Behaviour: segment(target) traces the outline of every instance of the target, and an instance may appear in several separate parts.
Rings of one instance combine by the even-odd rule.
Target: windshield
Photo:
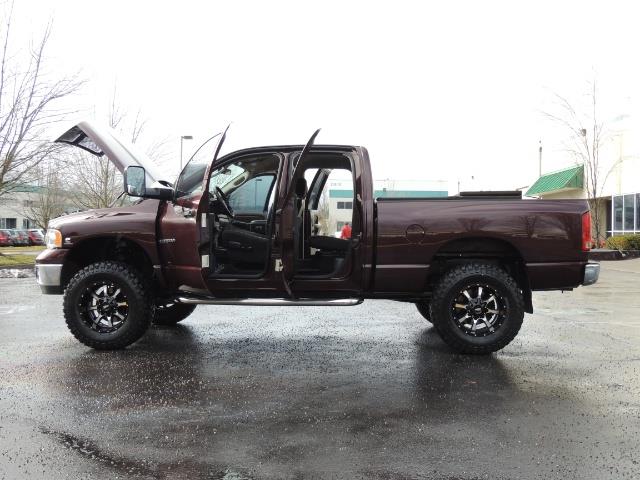
[[[220,137],[221,133],[218,133],[204,142],[193,155],[181,173],[176,184],[176,198],[193,195],[202,192],[202,186],[205,173],[207,168],[213,160],[218,142],[213,140]]]
[[[210,190],[212,190],[216,187],[221,188],[225,194],[226,193],[235,186],[235,181],[247,171],[240,166],[235,164],[231,164],[220,168],[213,172],[211,178]]]

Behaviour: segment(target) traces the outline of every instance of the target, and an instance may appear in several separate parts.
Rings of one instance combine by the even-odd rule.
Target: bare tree
[[[568,99],[558,94],[555,97],[559,112],[555,113],[544,112],[545,115],[563,128],[568,136],[564,143],[566,151],[573,156],[577,164],[583,165],[585,189],[592,217],[592,236],[598,246],[604,238],[604,233],[601,228],[601,216],[604,199],[602,195],[606,180],[613,167],[604,172],[601,163],[601,154],[606,136],[607,128],[600,116],[597,85],[595,78],[591,83],[587,95],[589,106],[582,112],[575,108]]]
[[[528,238],[532,238],[535,232],[535,227],[538,220],[538,215],[526,215],[519,217],[524,227],[524,229]]]
[[[74,152],[70,166],[71,190],[71,200],[78,208],[83,209],[106,208],[124,203],[121,194],[123,190],[123,183],[121,174],[106,156],[96,157],[84,152]]]
[[[63,185],[59,169],[51,163],[39,165],[39,172],[40,184],[37,188],[36,196],[23,212],[23,215],[39,228],[48,229],[49,221],[63,214],[68,200]]]
[[[58,108],[61,100],[75,93],[82,83],[76,76],[54,79],[45,69],[45,50],[50,37],[51,25],[47,26],[39,42],[31,46],[25,58],[24,52],[14,50],[11,41],[12,7],[11,3],[0,27],[1,42],[0,65],[0,196],[34,179],[34,168],[58,150],[59,146],[50,142],[46,130],[70,112]]]

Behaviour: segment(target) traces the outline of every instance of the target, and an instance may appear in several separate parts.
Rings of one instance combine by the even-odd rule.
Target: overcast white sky
[[[543,170],[554,170],[572,162],[559,150],[556,127],[543,118],[539,110],[548,109],[554,90],[578,102],[596,71],[602,100],[612,115],[633,113],[632,103],[640,94],[638,2],[408,2],[198,1],[144,2],[140,1],[18,0],[15,7],[16,42],[38,36],[48,19],[53,18],[53,34],[50,44],[51,69],[62,74],[77,71],[90,80],[77,104],[89,112],[106,108],[116,80],[121,102],[133,111],[140,107],[150,120],[149,134],[172,139],[176,169],[180,134],[194,135],[196,139],[185,151],[233,120],[227,148],[286,143],[304,143],[316,127],[323,129],[316,143],[359,144],[369,148],[375,178],[449,180],[452,192],[459,178],[464,187],[512,189],[533,183],[538,173],[538,139],[545,145]]]

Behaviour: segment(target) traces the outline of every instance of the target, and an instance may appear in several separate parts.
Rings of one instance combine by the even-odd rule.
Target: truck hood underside
[[[130,166],[142,166],[146,171],[148,187],[155,182],[163,180],[159,169],[146,155],[139,151],[130,143],[119,138],[115,131],[108,127],[99,125],[92,121],[85,120],[78,123],[54,141],[75,146],[98,157],[106,156],[122,174]]]

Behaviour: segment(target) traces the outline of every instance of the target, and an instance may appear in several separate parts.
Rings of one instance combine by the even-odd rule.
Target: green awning
[[[555,191],[567,189],[583,189],[584,173],[583,166],[579,165],[571,168],[543,175],[529,188],[525,195],[530,196],[538,195]]]

